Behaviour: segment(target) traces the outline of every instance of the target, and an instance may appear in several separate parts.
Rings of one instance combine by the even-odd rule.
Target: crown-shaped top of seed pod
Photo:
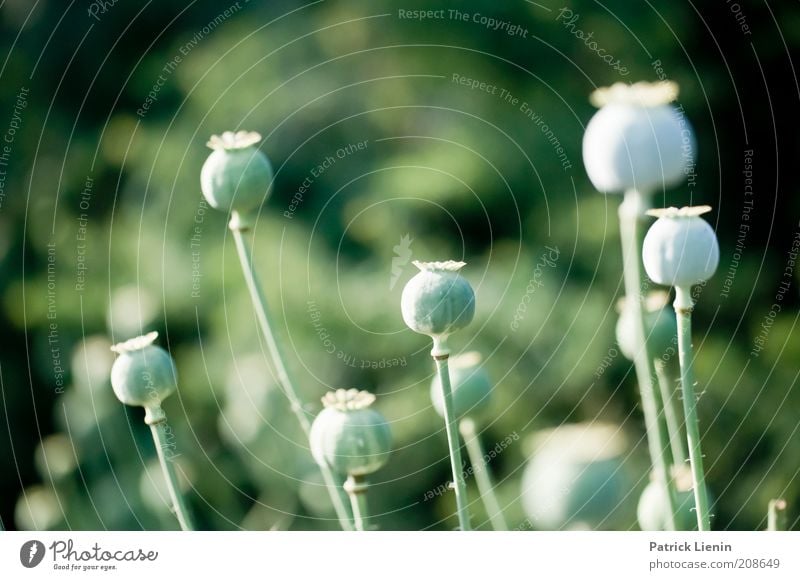
[[[419,270],[425,272],[425,271],[458,272],[467,264],[461,261],[454,261],[452,260],[442,261],[424,262],[415,260],[411,263],[416,266]]]
[[[351,389],[338,389],[328,393],[322,397],[322,402],[325,408],[333,408],[342,411],[347,411],[364,409],[370,406],[376,399],[375,395],[367,391],[361,391],[352,387]]]
[[[119,355],[112,365],[111,380],[113,390],[118,399],[124,404],[152,409],[160,407],[162,401],[177,389],[176,369],[169,353],[153,343],[158,336],[158,332],[151,332],[115,345],[110,348]]]
[[[586,171],[595,188],[604,193],[620,193],[631,190],[647,193],[672,185],[683,179],[693,163],[695,142],[691,127],[681,111],[670,103],[678,96],[678,86],[674,82],[663,81],[655,83],[641,82],[630,85],[621,83],[593,91],[590,101],[599,108],[588,124],[583,139],[583,157]]]
[[[633,105],[645,107],[651,107],[669,103],[677,99],[679,88],[676,82],[670,81],[646,82],[642,81],[632,84],[618,82],[609,87],[601,87],[592,92],[590,96],[590,102],[598,108],[613,103]]]
[[[696,217],[712,211],[711,205],[702,205],[700,206],[686,206],[679,208],[675,207],[648,209],[645,214],[659,218],[679,218],[683,217],[687,218]]]
[[[128,340],[113,345],[109,348],[115,353],[120,354],[141,350],[154,343],[154,342],[158,336],[158,332],[152,331],[147,334],[132,338]]]
[[[708,205],[694,207],[670,208],[647,211],[648,214],[659,218],[649,229],[644,239],[642,251],[643,262],[648,275],[657,284],[686,288],[709,279],[716,271],[719,261],[719,245],[715,232],[708,222],[699,217],[712,209]]]
[[[259,132],[241,130],[236,132],[230,131],[226,131],[219,135],[212,135],[207,143],[208,147],[215,150],[227,150],[244,149],[261,141],[262,137]]]
[[[416,332],[430,336],[434,339],[434,352],[444,354],[447,349],[445,345],[448,335],[468,325],[474,317],[475,305],[475,295],[468,281],[458,273],[466,263],[452,260],[448,261],[422,262],[414,261],[414,265],[421,270],[404,287],[401,298],[401,311],[405,323]]]

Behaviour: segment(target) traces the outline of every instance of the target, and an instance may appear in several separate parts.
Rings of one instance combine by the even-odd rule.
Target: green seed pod
[[[637,517],[641,531],[666,531],[667,511],[668,507],[662,486],[653,480],[645,488],[639,500],[637,508]],[[675,526],[677,530],[691,531],[697,529],[697,518],[694,509],[694,496],[691,490],[677,491]]]
[[[649,228],[643,243],[642,256],[644,265],[649,277],[658,284],[686,288],[709,279],[716,271],[719,261],[719,244],[715,233],[710,224],[699,216],[711,210],[710,206],[670,208],[658,210],[651,210],[646,213],[660,218]]]
[[[524,510],[535,528],[541,530],[570,529],[574,530],[613,529],[628,525],[633,514],[628,511],[627,495],[632,483],[624,462],[627,445],[618,425],[596,423],[588,423],[562,426],[537,433],[534,439],[535,450],[525,469],[522,481],[522,501]]]
[[[261,139],[260,133],[243,131],[235,132],[228,131],[219,136],[213,135],[207,144],[213,151],[206,160],[201,171],[201,187],[203,194],[210,205],[221,211],[245,214],[258,207],[267,198],[273,178],[272,166],[264,153],[255,146]]]
[[[631,189],[647,192],[677,183],[683,178],[693,162],[695,141],[692,129],[682,113],[671,102],[677,97],[678,89],[675,83],[665,81],[656,83],[641,82],[630,85],[617,83],[611,87],[599,89],[592,94],[592,103],[600,108],[587,125],[583,140],[583,157],[586,171],[595,188],[604,193],[616,193]]]
[[[449,367],[455,414],[458,419],[466,415],[478,418],[486,411],[490,404],[492,385],[487,372],[481,365],[482,358],[479,352],[473,351],[454,356],[449,358]],[[438,373],[432,379],[430,394],[433,407],[440,416],[444,417],[444,405],[440,379]]]
[[[374,395],[365,391],[339,389],[326,395],[322,400],[325,407],[316,418],[312,425],[309,438],[312,455],[319,465],[326,465],[336,472],[350,476],[364,476],[379,470],[387,462],[391,449],[391,432],[388,424],[380,412],[370,407],[375,399]]]
[[[421,271],[409,281],[404,288],[401,299],[401,308],[404,321],[413,331],[433,337],[444,337],[468,325],[474,317],[475,305],[475,296],[469,282],[460,275],[459,271],[466,263],[452,261],[423,263],[414,260],[414,263]]]
[[[665,292],[650,292],[645,301],[645,331],[647,339],[647,344],[650,356],[655,359],[661,357],[671,349],[676,349],[677,335],[677,323],[674,309],[668,306],[669,302],[669,294]],[[633,360],[636,348],[636,320],[631,309],[625,306],[623,298],[616,328],[616,339],[621,352],[628,360]]]
[[[124,404],[143,407],[160,407],[162,401],[177,389],[177,376],[175,366],[168,352],[161,348],[152,344],[158,335],[156,331],[115,345],[110,349],[119,354],[111,369],[111,382],[115,395]]]

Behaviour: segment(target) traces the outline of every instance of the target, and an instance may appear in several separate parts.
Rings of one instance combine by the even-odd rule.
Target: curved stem
[[[182,530],[189,531],[195,529],[188,509],[180,492],[177,475],[173,461],[177,456],[174,451],[175,443],[170,441],[166,429],[166,415],[160,406],[146,408],[145,422],[150,426],[156,449],[172,504],[172,509],[176,516]]]
[[[350,498],[353,514],[353,518],[356,531],[362,531],[367,530],[368,508],[366,497],[368,486],[363,477],[353,476],[349,476],[344,485],[344,488]]]
[[[678,417],[678,413],[675,407],[675,396],[674,381],[668,368],[666,363],[659,361],[654,361],[655,369],[659,384],[662,404],[665,418],[668,430],[674,465],[682,465],[686,460],[686,453],[682,431],[681,422]]]
[[[436,365],[443,396],[447,438],[452,472],[454,480],[458,519],[461,531],[470,531],[470,525],[466,485],[462,467],[460,447],[460,440],[456,423],[448,362],[449,354],[443,354],[435,346],[433,351],[438,353],[433,356]]]
[[[485,459],[485,455],[477,433],[475,422],[467,416],[459,422],[459,429],[464,440],[477,485],[488,516],[492,524],[493,529],[497,531],[508,531],[508,527],[493,488],[493,484]]]
[[[289,376],[279,344],[274,335],[267,308],[265,297],[253,265],[249,246],[245,242],[243,231],[249,229],[243,218],[235,212],[230,225],[246,282],[259,325],[263,334],[281,387],[290,402],[290,406],[306,436],[310,434],[310,422],[304,411],[301,401]],[[326,466],[319,466],[326,486],[341,526],[345,531],[353,529],[342,492],[330,468]]]
[[[641,398],[649,451],[656,480],[661,486],[668,503],[666,523],[667,530],[675,530],[676,496],[672,482],[669,456],[671,452],[669,445],[662,435],[660,412],[653,383],[654,370],[652,361],[645,347],[645,325],[642,298],[642,288],[646,283],[642,270],[641,256],[640,223],[650,205],[649,195],[645,195],[635,190],[628,190],[619,208],[620,234],[622,245],[624,284],[626,293],[626,304],[631,308],[635,323],[636,343],[634,362]]]
[[[683,403],[695,502],[699,531],[710,531],[710,518],[699,430],[697,411],[697,399],[694,388],[695,383],[693,369],[693,351],[691,333],[691,314],[693,306],[690,287],[676,287],[676,295],[674,306],[677,315],[679,356],[681,371],[681,382],[683,394]]]

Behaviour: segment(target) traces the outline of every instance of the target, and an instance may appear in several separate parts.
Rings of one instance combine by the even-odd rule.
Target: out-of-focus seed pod
[[[692,164],[696,145],[692,129],[682,112],[670,103],[677,97],[678,89],[676,84],[671,82],[646,83],[642,82],[629,85],[618,83],[609,88],[598,89],[592,96],[592,102],[600,108],[587,125],[583,141],[583,158],[587,173],[595,188],[604,193],[618,193],[633,189],[648,192],[675,184],[683,178]]]
[[[482,358],[479,352],[473,351],[450,357],[449,368],[455,414],[458,419],[466,415],[478,418],[488,409],[491,399],[492,385],[488,373],[482,365]],[[437,373],[432,380],[430,394],[433,406],[436,411],[441,417],[445,417],[440,377]]]
[[[637,507],[637,517],[641,531],[666,531],[666,524],[667,504],[663,489],[657,482],[650,482],[645,488],[639,500]],[[677,530],[697,530],[697,520],[694,510],[694,497],[692,491],[677,491],[676,505],[675,524]]]
[[[674,311],[669,304],[669,293],[660,291],[650,293],[646,299],[644,305],[645,331],[649,353],[653,359],[662,356],[670,350],[675,351],[677,342],[677,323]],[[623,299],[620,308],[620,313],[616,327],[616,338],[622,354],[629,360],[633,360],[637,344],[636,338],[637,334],[635,326],[636,322],[635,315]]]
[[[318,464],[327,466],[339,473],[351,476],[364,476],[379,470],[388,460],[391,449],[391,434],[389,426],[382,413],[370,407],[376,398],[373,394],[355,389],[340,389],[326,395],[322,400],[325,407],[313,422],[309,438],[312,453]]]
[[[540,530],[579,529],[613,529],[626,526],[631,518],[626,497],[633,483],[623,460],[628,447],[618,425],[599,423],[566,425],[536,433],[534,441],[534,452],[525,469],[522,482],[522,500],[525,511],[534,528]]]

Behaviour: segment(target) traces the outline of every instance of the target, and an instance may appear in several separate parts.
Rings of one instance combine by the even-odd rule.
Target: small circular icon
[[[33,568],[40,564],[45,555],[45,547],[43,543],[37,540],[30,540],[23,544],[20,550],[20,560],[23,566],[27,568]]]

